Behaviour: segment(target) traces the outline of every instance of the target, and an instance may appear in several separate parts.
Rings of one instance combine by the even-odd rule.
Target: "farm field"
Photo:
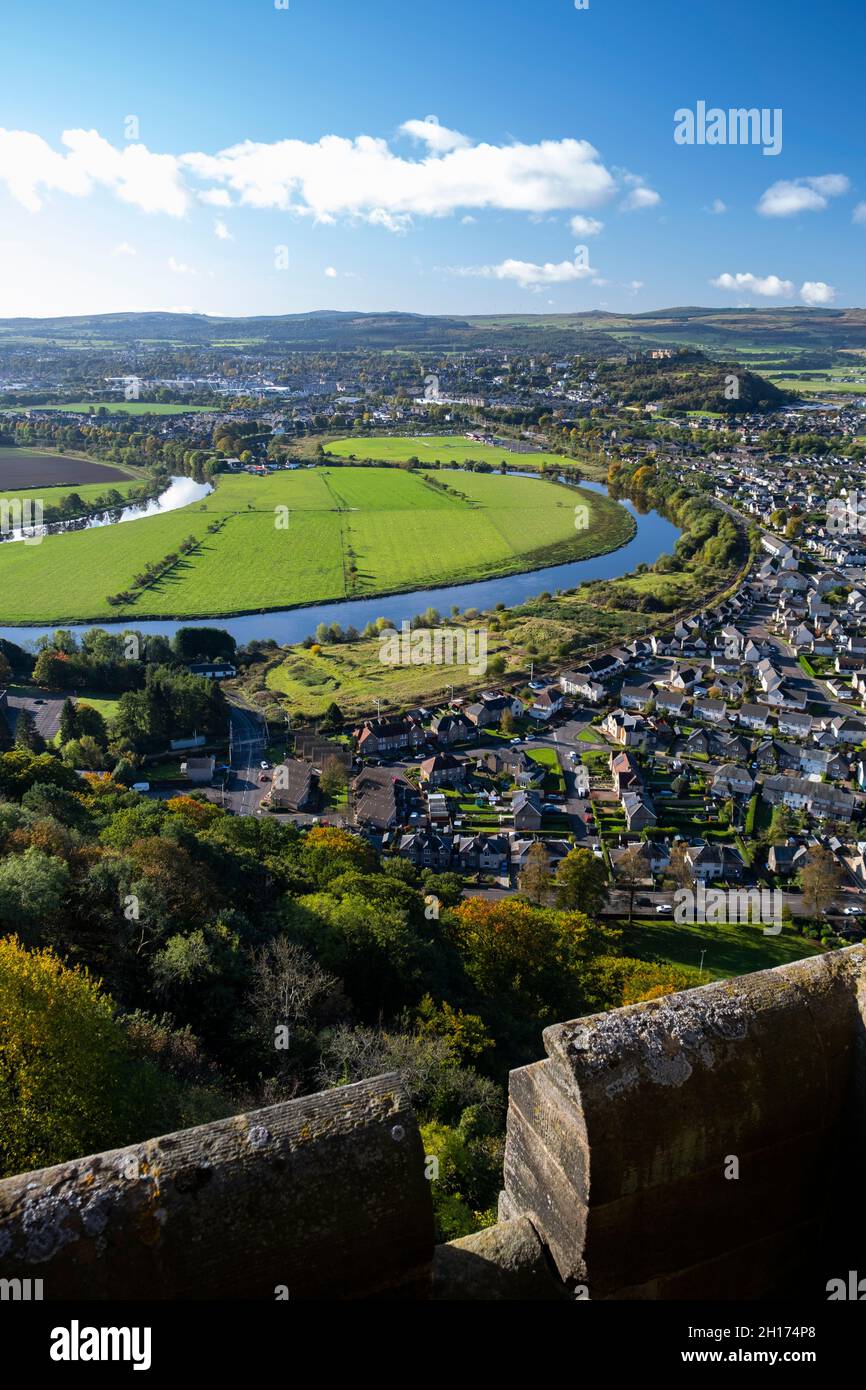
[[[73,455],[30,449],[0,447],[0,491],[4,497],[38,495],[41,489],[58,489],[75,490],[85,497],[87,488],[94,496],[114,487],[121,491],[136,481],[144,481],[144,474],[138,475],[129,469]]]
[[[504,460],[510,468],[536,469],[544,465],[556,466],[571,465],[602,476],[604,469],[598,470],[591,461],[548,453],[515,453],[503,448],[476,443],[462,436],[448,436],[398,437],[382,436],[377,438],[346,439],[329,442],[324,447],[326,453],[335,457],[390,462],[404,462],[416,456],[422,465],[425,461],[442,464],[484,461],[498,468]]]
[[[102,409],[111,414],[124,413],[132,415],[173,415],[210,410],[218,408],[217,403],[212,406],[191,405],[172,403],[157,403],[137,401],[118,401],[67,402],[63,401],[41,406],[33,407],[33,410],[53,411],[60,410],[75,413],[90,414]]]
[[[13,624],[87,620],[204,617],[281,608],[506,574],[540,565],[574,560],[617,548],[631,538],[633,523],[627,512],[599,495],[579,494],[590,510],[590,526],[578,532],[574,525],[575,492],[547,481],[441,470],[436,476],[454,492],[437,491],[420,475],[395,471],[342,468],[288,471],[258,479],[244,474],[221,478],[212,495],[181,510],[106,528],[47,537],[37,546],[0,546],[0,621]],[[158,563],[191,534],[200,544],[196,551],[179,559],[170,571],[125,605],[109,605],[108,597],[127,590],[148,562]]]
[[[833,374],[829,372],[827,376],[797,377],[798,378],[771,376],[767,378],[774,384],[787,391],[810,393],[839,394],[854,394],[866,396],[866,380],[858,382],[854,381],[832,380]]]

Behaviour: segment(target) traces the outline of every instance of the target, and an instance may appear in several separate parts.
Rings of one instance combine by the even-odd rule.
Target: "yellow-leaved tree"
[[[109,997],[86,970],[67,967],[51,949],[26,950],[15,936],[0,939],[0,1176],[6,1176],[122,1145],[148,1136],[148,1123],[158,1121],[161,1077],[133,1055]]]

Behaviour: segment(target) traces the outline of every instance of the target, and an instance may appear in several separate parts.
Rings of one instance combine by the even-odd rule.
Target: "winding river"
[[[651,565],[663,554],[671,551],[681,531],[654,510],[640,515],[631,502],[620,502],[635,519],[637,531],[629,543],[607,554],[493,579],[408,592],[397,595],[345,600],[290,609],[225,618],[137,621],[134,617],[121,622],[106,622],[61,626],[121,633],[132,629],[171,636],[181,627],[218,627],[231,633],[239,644],[272,638],[282,645],[295,644],[314,632],[319,622],[360,629],[381,616],[398,624],[432,607],[445,616],[452,608],[488,610],[500,602],[510,607],[556,589],[572,589],[588,581],[621,577],[642,563]],[[121,520],[155,514],[191,503],[210,490],[209,485],[196,485],[188,479],[174,479],[168,492],[148,505],[148,510],[128,508]],[[0,636],[25,647],[57,630],[58,624],[47,626],[0,626]],[[608,489],[600,484],[581,481],[581,487],[606,496]],[[194,497],[188,494],[190,488],[202,489]]]

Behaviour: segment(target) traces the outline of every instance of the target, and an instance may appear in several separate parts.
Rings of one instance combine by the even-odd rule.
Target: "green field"
[[[635,920],[630,930],[624,922],[621,947],[624,954],[647,960],[661,960],[673,965],[699,968],[703,951],[704,982],[723,979],[777,966],[820,953],[822,948],[811,945],[801,936],[785,927],[778,937],[764,936],[760,927],[749,924],[731,923],[724,925],[678,925],[671,920]]]
[[[858,382],[832,380],[832,372],[824,377],[818,376],[786,378],[771,375],[767,378],[774,384],[785,390],[793,392],[832,394],[854,394],[866,396],[866,380]]]
[[[582,558],[615,549],[630,539],[635,525],[626,510],[595,494],[579,493],[591,513],[587,529],[574,529],[575,490],[543,480],[441,470],[435,477],[455,490],[446,494],[427,484],[423,475],[395,470],[342,467],[285,471],[260,479],[246,475],[224,476],[208,499],[176,512],[100,529],[48,537],[39,545],[8,544],[0,547],[0,621],[11,624],[158,617],[224,616],[480,579]],[[173,569],[126,606],[110,606],[107,597],[126,590],[148,561],[158,563],[191,534],[201,543],[198,551],[179,560]],[[206,528],[216,522],[221,528],[213,535]]]
[[[55,411],[59,410],[77,413],[93,413],[104,408],[109,414],[124,413],[132,415],[170,415],[219,409],[217,401],[213,406],[189,405],[173,403],[155,403],[139,401],[115,401],[69,402],[63,401],[31,408],[34,410]]]
[[[46,508],[61,506],[66,497],[73,493],[88,504],[109,491],[116,491],[124,498],[146,479],[142,478],[134,480],[111,482],[103,484],[91,483],[76,486],[67,484],[48,487],[40,485],[21,490],[2,491],[2,499],[9,503],[22,502],[26,499],[40,499]]]
[[[502,448],[475,443],[464,436],[428,436],[418,437],[396,436],[383,436],[374,438],[349,438],[330,442],[324,446],[326,453],[335,457],[388,462],[404,462],[416,456],[421,463],[459,464],[469,461],[482,461],[498,468],[504,461],[510,469],[538,469],[544,465],[556,467],[569,465],[589,471],[596,471],[589,461],[547,453],[515,453]]]

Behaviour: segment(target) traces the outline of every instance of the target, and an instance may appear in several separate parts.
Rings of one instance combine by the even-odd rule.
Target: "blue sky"
[[[408,0],[290,0],[286,10],[267,0],[150,0],[130,5],[94,0],[51,1],[4,15],[0,129],[0,316],[178,308],[214,313],[280,313],[322,308],[460,313],[569,311],[602,308],[631,312],[681,304],[866,304],[866,177],[861,92],[866,15],[847,0],[725,0],[594,0],[582,11],[570,0],[446,0],[415,6]],[[677,144],[674,112],[705,107],[781,109],[782,152],[765,156],[760,144]]]

